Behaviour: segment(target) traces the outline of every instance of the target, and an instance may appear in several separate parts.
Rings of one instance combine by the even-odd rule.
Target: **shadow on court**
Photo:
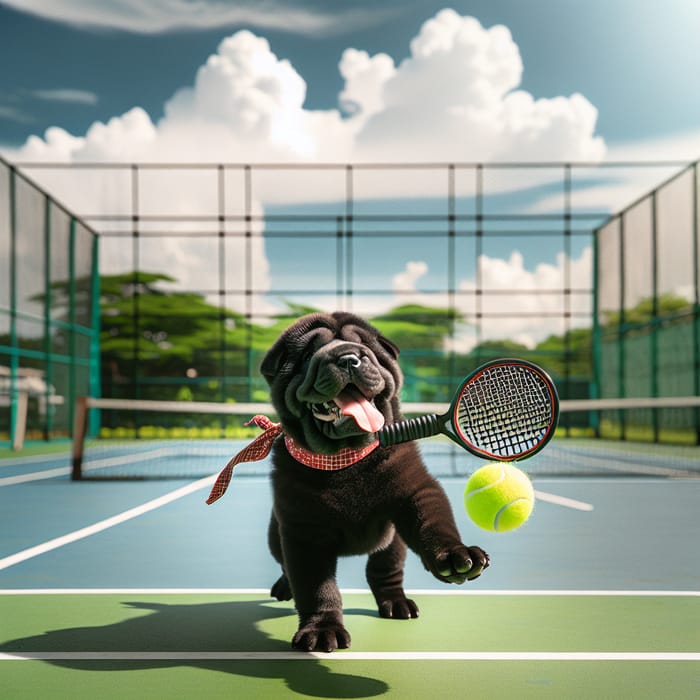
[[[145,613],[112,624],[49,630],[43,634],[10,640],[0,645],[1,653],[44,652],[80,653],[129,652],[137,656],[139,652],[290,652],[290,642],[277,639],[260,628],[283,617],[290,618],[291,610],[276,607],[263,601],[237,601],[196,604],[167,604],[156,602],[123,602],[130,615],[139,610]],[[303,658],[300,654],[300,661],[232,660],[195,660],[179,661],[143,659],[111,660],[53,660],[44,662],[75,670],[107,672],[170,668],[189,666],[244,677],[282,680],[290,691],[306,696],[334,698],[360,698],[381,695],[390,689],[385,682],[369,677],[336,673],[328,669],[321,660]],[[289,624],[290,638],[296,621]]]

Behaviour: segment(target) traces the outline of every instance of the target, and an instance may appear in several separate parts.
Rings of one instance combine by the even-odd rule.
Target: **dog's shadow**
[[[172,604],[149,602],[127,602],[125,606],[145,613],[108,625],[49,630],[43,634],[11,640],[0,645],[1,653],[44,652],[132,652],[135,658],[126,660],[51,659],[49,663],[76,670],[97,671],[123,671],[175,667],[186,665],[240,676],[283,680],[290,691],[313,697],[342,698],[372,697],[385,693],[390,687],[382,681],[364,676],[334,673],[317,658],[300,658],[299,662],[255,660],[209,660],[205,659],[169,660],[137,659],[139,652],[289,652],[291,643],[271,637],[262,628],[267,621],[290,616],[294,611],[263,601],[237,601],[190,604]]]

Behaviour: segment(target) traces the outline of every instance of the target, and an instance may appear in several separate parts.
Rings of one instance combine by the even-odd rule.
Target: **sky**
[[[397,0],[341,2],[261,0],[0,0],[0,154],[13,161],[238,162],[410,162],[671,160],[689,162],[700,158],[700,49],[700,2],[693,0]],[[561,278],[564,261],[556,252],[541,261],[514,247],[482,257],[482,269],[504,287],[518,282],[535,290]],[[631,176],[574,191],[578,205],[612,211],[650,187]],[[424,257],[397,259],[395,269],[387,270],[395,290],[417,289],[435,274],[435,265]],[[89,185],[60,193],[78,213],[97,200]],[[171,249],[171,264],[189,285],[202,285],[186,267],[193,250]],[[281,270],[269,245],[258,249],[263,286]],[[590,250],[574,251],[570,263],[584,278],[590,271]],[[314,189],[319,198],[333,199],[331,184],[323,182]],[[263,209],[275,204],[273,193],[255,205]],[[422,182],[406,195],[429,194]],[[465,274],[458,282],[467,289],[474,281]],[[295,192],[285,187],[285,196],[293,201]],[[544,197],[538,205],[544,211],[550,205]]]
[[[423,114],[414,108],[431,100],[442,110],[479,105],[486,120],[511,92],[521,100],[510,100],[511,121],[523,120],[530,131],[559,116],[559,137],[578,139],[571,156],[598,156],[601,144],[609,151],[665,158],[700,156],[700,92],[696,88],[700,65],[697,37],[700,30],[700,4],[695,0],[471,0],[454,1],[398,0],[339,2],[259,0],[228,2],[221,0],[0,0],[0,143],[4,153],[26,155],[27,138],[47,139],[47,129],[56,128],[81,139],[96,125],[122,120],[120,138],[128,131],[142,150],[148,126],[165,129],[195,118],[221,123],[244,104],[260,130],[284,143],[285,136],[263,120],[285,111],[285,118],[299,122],[313,112],[323,124],[290,124],[299,154],[322,159],[322,143],[313,129],[333,129],[333,117],[355,115],[370,121],[349,154],[356,157],[386,139],[401,114],[406,137],[423,126]],[[477,54],[456,50],[435,51],[450,31],[447,18],[421,44],[417,38],[423,25],[448,7],[461,17],[473,17],[484,30],[505,29]],[[238,65],[240,79],[249,81],[225,104],[213,104],[212,96]],[[244,28],[267,46],[254,45],[253,37],[222,50],[222,44]],[[208,84],[201,72],[216,53],[228,56],[218,73],[212,67]],[[480,149],[484,156],[507,157],[510,146]],[[479,32],[474,28],[465,45],[474,49]],[[43,152],[49,158],[66,155],[55,146]],[[252,95],[255,79],[269,82]],[[266,57],[277,65],[252,67]],[[283,157],[284,148],[269,153]],[[465,117],[469,125],[480,116]],[[572,119],[568,132],[561,124]]]

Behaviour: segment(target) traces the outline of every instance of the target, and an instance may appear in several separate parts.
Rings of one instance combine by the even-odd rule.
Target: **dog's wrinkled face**
[[[285,431],[299,445],[318,453],[333,454],[345,447],[365,447],[376,439],[375,432],[399,417],[398,392],[403,379],[397,361],[398,349],[375,329],[357,316],[342,312],[331,314],[311,314],[300,319],[284,332],[264,358],[261,369],[271,389],[271,398]]]

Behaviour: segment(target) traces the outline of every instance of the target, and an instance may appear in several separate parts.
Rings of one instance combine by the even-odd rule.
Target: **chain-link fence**
[[[643,397],[700,395],[700,260],[698,163],[693,163],[620,212],[596,232],[596,301],[595,333],[596,385],[601,397]],[[656,438],[665,431],[684,428],[700,432],[697,410],[688,410],[681,414],[671,409],[654,413],[652,423]]]
[[[98,385],[99,347],[99,308],[97,302],[98,279],[96,263],[97,239],[93,231],[24,175],[0,159],[0,443],[20,445],[24,437],[43,439],[71,435],[73,407],[77,396],[94,391]]]
[[[353,311],[370,319],[401,346],[406,401],[446,401],[461,377],[493,356],[516,355],[539,363],[553,375],[563,398],[644,395],[652,373],[657,386],[650,395],[668,394],[669,361],[684,365],[679,391],[697,389],[697,225],[684,220],[680,239],[673,218],[690,203],[697,223],[697,179],[690,167],[654,195],[654,247],[644,226],[641,201],[612,220],[609,215],[681,168],[680,163],[344,164],[26,164],[21,166],[99,233],[101,286],[100,393],[104,397],[212,401],[265,401],[268,393],[258,371],[261,356],[291,319],[310,309]],[[643,349],[657,360],[642,360],[638,327],[631,328],[630,310],[646,299],[642,279],[646,279],[653,309],[644,323],[673,328]],[[664,294],[677,282],[687,306],[665,321]],[[696,345],[691,353],[666,353],[665,365],[657,361],[663,346]],[[611,242],[623,226],[627,257]],[[611,375],[612,362],[622,365],[623,334],[630,359]],[[692,332],[678,319],[690,312]]]

